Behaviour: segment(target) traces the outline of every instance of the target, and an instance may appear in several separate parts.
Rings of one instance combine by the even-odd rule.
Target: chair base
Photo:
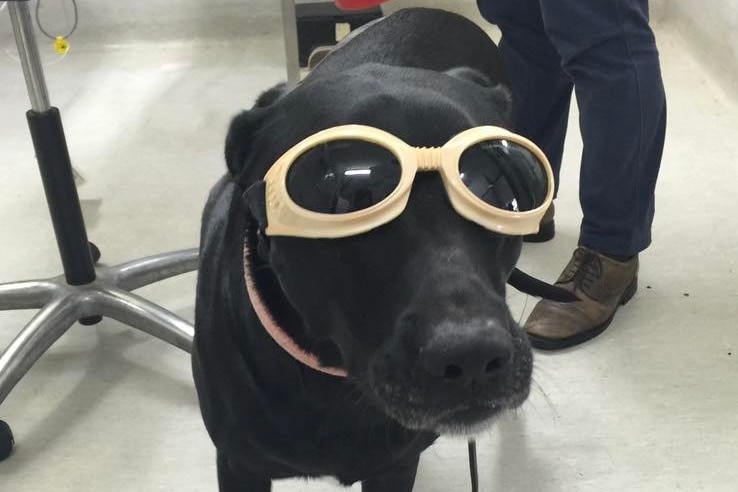
[[[78,286],[69,285],[63,275],[56,278],[0,284],[0,310],[35,309],[39,311],[0,355],[0,405],[5,400],[11,391],[37,360],[75,323],[82,320],[93,324],[102,317],[109,317],[160,339],[187,352],[191,352],[194,330],[192,324],[163,308],[129,291],[181,274],[196,270],[198,265],[198,249],[190,249],[157,255],[111,267],[100,265],[95,266],[97,278],[89,284]],[[9,427],[0,420],[0,461],[10,455],[13,444],[13,437]]]

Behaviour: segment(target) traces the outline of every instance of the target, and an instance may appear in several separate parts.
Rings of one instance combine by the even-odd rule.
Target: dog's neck
[[[253,235],[247,232],[244,243],[243,258],[245,282],[249,300],[260,322],[276,343],[295,359],[311,369],[337,377],[347,377],[347,372],[341,367],[327,367],[322,364],[318,356],[302,347],[278,321],[274,314],[270,309],[263,290],[260,286],[258,281],[257,268],[268,268],[268,265],[256,266],[256,245],[253,240]]]

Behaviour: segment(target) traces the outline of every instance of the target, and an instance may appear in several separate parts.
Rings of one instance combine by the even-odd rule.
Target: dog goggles
[[[553,199],[554,181],[552,170],[544,153],[530,140],[502,128],[491,126],[476,127],[460,133],[442,147],[426,148],[412,147],[394,135],[373,127],[358,125],[347,125],[327,129],[305,139],[283,154],[268,171],[263,181],[246,191],[249,196],[257,189],[263,188],[267,236],[288,236],[308,238],[337,238],[358,235],[390,222],[399,216],[407,206],[416,173],[435,171],[440,173],[451,204],[458,214],[491,231],[507,235],[523,235],[537,233],[540,221]]]

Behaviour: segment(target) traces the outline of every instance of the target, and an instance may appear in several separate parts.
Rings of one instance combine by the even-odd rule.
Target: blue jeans
[[[647,248],[651,241],[651,229],[654,213],[654,193],[664,145],[666,118],[666,102],[655,39],[648,23],[648,0],[477,0],[484,19],[499,26],[503,34],[500,47],[510,78],[515,99],[516,130],[539,144],[550,158],[558,182],[571,96],[574,88],[580,111],[580,128],[584,144],[580,180],[580,198],[583,214],[579,244],[602,253],[619,256],[630,256]]]

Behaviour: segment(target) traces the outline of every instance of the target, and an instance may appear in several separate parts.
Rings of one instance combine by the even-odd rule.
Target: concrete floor
[[[738,152],[738,103],[720,89],[686,53],[684,40],[667,25],[657,28],[670,104],[669,138],[659,184],[653,247],[642,255],[641,290],[604,335],[593,342],[565,353],[536,356],[536,391],[520,412],[501,421],[479,444],[483,492],[735,491],[738,478],[738,220],[735,213]],[[87,179],[80,189],[90,234],[108,264],[197,244],[200,210],[209,188],[223,171],[222,144],[229,116],[252,101],[256,94],[284,77],[281,36],[266,34],[231,41],[82,45],[47,70],[52,101],[61,108],[74,163]],[[11,424],[19,444],[12,458],[0,464],[0,488],[3,492],[80,491],[216,491],[214,451],[201,422],[186,354],[108,319],[94,328],[76,326],[40,360],[0,408],[0,417]],[[56,275],[60,267],[23,114],[28,104],[19,65],[2,52],[13,50],[6,36],[0,49],[0,167],[0,219],[1,229],[0,282]],[[562,189],[557,205],[558,237],[550,244],[526,247],[521,266],[535,274],[553,280],[576,245],[580,213],[576,192],[580,143],[573,111]],[[424,455],[415,490],[426,492],[462,492],[469,489],[464,441],[443,440]],[[143,289],[141,293],[191,320],[196,276],[191,274]],[[33,313],[27,312],[0,313],[0,347],[4,347]],[[341,490],[329,481],[301,482],[289,481],[276,484],[275,492]],[[512,292],[510,301],[517,313],[529,312],[534,300]]]

